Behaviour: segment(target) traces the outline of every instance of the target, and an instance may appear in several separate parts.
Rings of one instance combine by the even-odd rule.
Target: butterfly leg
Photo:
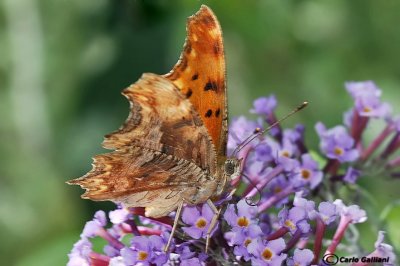
[[[167,252],[170,246],[176,229],[179,219],[181,215],[182,210],[184,202],[185,201],[181,201],[181,202],[178,207],[176,213],[173,226],[167,244],[164,249],[164,252]]]
[[[221,208],[218,210],[216,206],[214,204],[209,198],[207,201],[207,203],[210,207],[214,213],[214,215],[210,223],[210,225],[208,228],[206,238],[206,246],[205,251],[207,254],[209,248],[211,233],[212,231],[215,227],[217,223],[217,220],[220,214],[221,210]]]

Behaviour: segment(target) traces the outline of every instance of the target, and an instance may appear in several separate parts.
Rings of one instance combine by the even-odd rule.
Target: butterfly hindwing
[[[168,79],[155,74],[144,74],[142,78],[125,90],[123,94],[129,99],[131,106],[131,112],[124,125],[117,131],[107,135],[103,143],[104,147],[116,150],[109,153],[95,156],[92,170],[82,177],[68,182],[79,185],[87,191],[82,197],[94,200],[110,200],[124,203],[128,206],[135,206],[146,207],[146,213],[154,218],[172,211],[182,199],[179,193],[184,193],[193,188],[200,186],[207,173],[216,173],[216,160],[215,149],[203,124],[192,105]],[[149,212],[147,207],[154,211]]]
[[[152,217],[158,217],[166,215],[170,212],[175,209],[177,204],[182,200],[179,193],[183,193],[189,188],[195,186],[199,177],[203,175],[203,170],[193,163],[168,155],[148,149],[136,146],[129,146],[110,153],[98,155],[94,157],[93,169],[84,176],[69,182],[71,184],[78,184],[87,191],[81,197],[93,200],[110,200],[121,203],[129,207],[146,207],[146,214]],[[150,206],[153,211],[149,213]]]

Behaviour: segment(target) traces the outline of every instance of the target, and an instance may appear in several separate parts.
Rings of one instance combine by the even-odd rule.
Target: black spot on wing
[[[212,82],[210,81],[208,82],[207,82],[204,88],[205,91],[207,91],[211,90],[217,92],[218,88],[218,87],[217,83],[212,81]]]
[[[190,87],[186,93],[186,98],[190,98],[193,92],[191,88]]]
[[[197,73],[193,75],[191,79],[193,80],[197,80],[198,78],[198,73]]]
[[[212,110],[210,109],[205,113],[205,117],[211,117],[212,115]]]
[[[218,108],[215,112],[215,116],[218,117],[219,117],[220,113],[220,108]]]

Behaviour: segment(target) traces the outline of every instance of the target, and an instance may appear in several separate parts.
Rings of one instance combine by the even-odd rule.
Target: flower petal
[[[189,206],[185,206],[182,212],[182,220],[185,224],[190,225],[194,225],[200,215],[200,213],[196,207]]]
[[[195,239],[200,239],[202,236],[203,232],[204,231],[199,229],[194,226],[190,227],[182,227],[182,230],[190,236]]]

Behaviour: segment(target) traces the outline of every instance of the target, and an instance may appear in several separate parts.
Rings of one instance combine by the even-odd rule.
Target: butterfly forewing
[[[191,102],[201,117],[217,150],[218,158],[219,163],[223,162],[226,154],[227,127],[226,87],[224,50],[221,27],[216,17],[208,7],[202,6],[200,10],[194,15],[188,18],[187,27],[187,36],[183,51],[178,62],[170,73],[165,76],[173,82]]]

